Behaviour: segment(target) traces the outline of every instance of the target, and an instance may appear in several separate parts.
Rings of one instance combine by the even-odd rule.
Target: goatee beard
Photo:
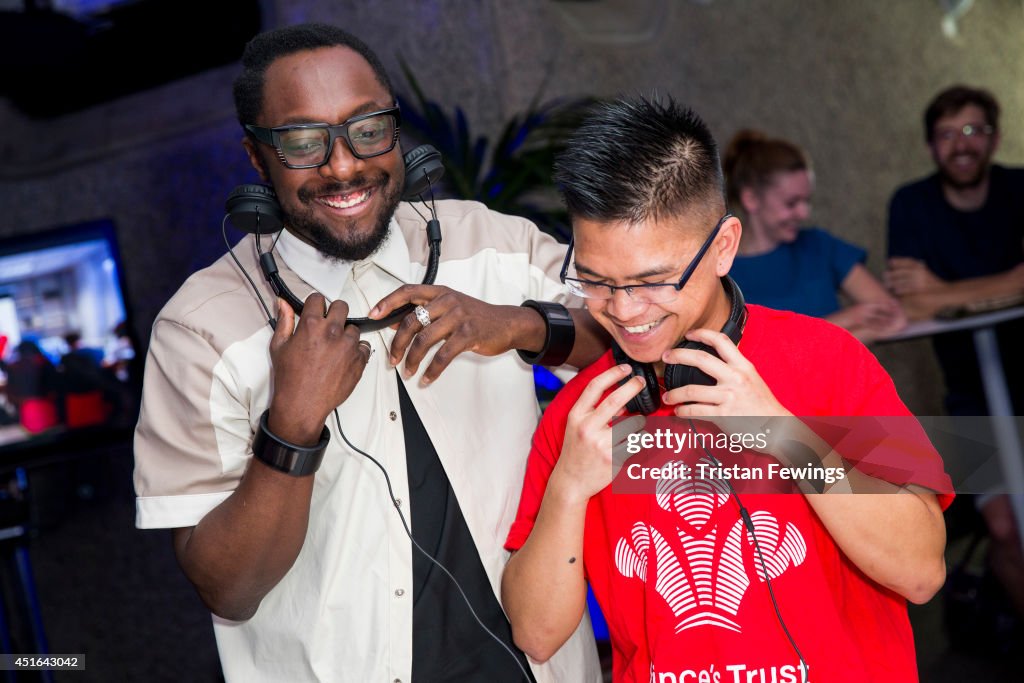
[[[368,258],[380,250],[388,238],[390,222],[400,199],[400,186],[391,184],[389,174],[384,173],[372,183],[358,180],[345,184],[335,184],[317,189],[315,193],[304,188],[298,190],[298,197],[302,205],[302,210],[285,213],[285,223],[294,232],[309,241],[323,256],[332,261],[360,261]],[[383,205],[376,218],[376,222],[371,233],[361,237],[355,234],[354,220],[348,222],[348,229],[340,239],[322,222],[316,219],[310,205],[317,196],[346,193],[369,187],[382,194]]]

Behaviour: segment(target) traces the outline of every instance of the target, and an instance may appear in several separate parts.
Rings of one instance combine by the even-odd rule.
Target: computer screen
[[[66,448],[78,439],[128,432],[135,424],[139,402],[138,347],[130,322],[115,227],[111,220],[98,220],[0,240],[0,456],[26,449]]]

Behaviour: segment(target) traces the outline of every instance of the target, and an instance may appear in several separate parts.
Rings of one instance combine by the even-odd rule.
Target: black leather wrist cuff
[[[572,350],[575,340],[575,327],[574,322],[567,308],[559,303],[527,300],[520,304],[538,312],[544,319],[546,327],[546,334],[544,344],[540,351],[533,353],[522,350],[517,351],[522,360],[529,364],[555,367],[563,364],[568,358]]]
[[[268,427],[268,410],[262,414],[252,447],[254,457],[275,470],[297,477],[315,473],[321,464],[325,450],[330,440],[330,432],[325,425],[317,445],[312,447],[301,447],[286,441],[273,434]]]

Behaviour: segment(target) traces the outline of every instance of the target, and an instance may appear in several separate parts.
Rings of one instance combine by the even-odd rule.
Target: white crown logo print
[[[724,532],[711,523],[713,514],[729,500],[728,484],[717,480],[663,479],[658,482],[655,496],[659,507],[680,517],[681,523],[675,530],[682,552],[681,557],[659,530],[642,522],[633,525],[629,539],[620,538],[615,549],[615,562],[620,575],[647,582],[649,563],[653,558],[656,573],[655,590],[666,602],[674,615],[680,619],[676,626],[676,633],[699,626],[708,625],[740,632],[741,628],[734,620],[751,581],[744,565],[744,551],[753,553],[753,541],[740,519]],[[754,511],[751,517],[769,578],[773,579],[792,567],[799,566],[806,557],[806,544],[800,532],[789,522],[783,528],[770,512]],[[764,569],[756,558],[754,564],[758,581],[765,582]]]

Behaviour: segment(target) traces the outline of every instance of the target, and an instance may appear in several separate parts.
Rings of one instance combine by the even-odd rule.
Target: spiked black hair
[[[678,104],[670,98],[635,96],[618,98],[598,103],[572,135],[556,161],[555,177],[570,215],[603,222],[624,221],[632,224],[680,216],[685,212],[720,216],[725,210],[724,182],[716,143],[708,127],[693,111]]]

